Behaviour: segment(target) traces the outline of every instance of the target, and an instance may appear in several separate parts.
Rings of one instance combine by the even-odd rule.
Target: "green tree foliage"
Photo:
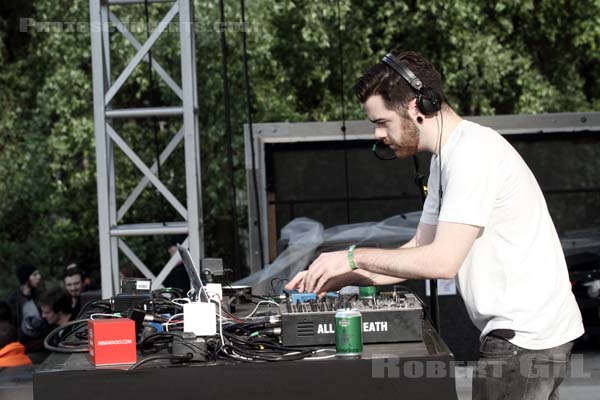
[[[371,0],[310,1],[306,0],[247,0],[248,41],[254,122],[340,120],[343,116],[343,97],[347,119],[364,119],[360,106],[352,97],[351,88],[357,76],[393,47],[418,50],[428,56],[442,73],[451,103],[461,114],[506,114],[596,110],[600,109],[600,0],[534,0],[379,1]],[[99,267],[90,45],[90,33],[59,22],[88,22],[88,2],[45,0],[6,0],[0,6],[0,224],[0,272],[5,291],[16,283],[12,273],[18,260],[29,259],[39,265],[44,273],[55,275],[69,262],[76,261],[93,270]],[[231,216],[224,127],[218,1],[195,2],[198,82],[203,166],[203,197],[208,253],[231,260]],[[232,111],[235,181],[242,201],[245,197],[243,124],[247,118],[242,69],[239,1],[227,0],[225,9]],[[114,126],[149,166],[179,127],[181,122],[167,119],[154,121],[125,121]],[[175,105],[178,100],[155,74],[151,83],[147,65],[141,64],[116,98],[114,106]],[[178,214],[149,187],[122,222],[176,220]],[[152,54],[172,76],[179,77],[177,32],[168,32],[159,42]],[[185,199],[182,150],[161,169],[161,178],[180,199]],[[164,238],[130,241],[145,262],[156,270],[166,259]],[[120,153],[116,157],[118,202],[122,203],[141,175]],[[111,67],[114,80],[136,52],[118,32],[112,32]],[[113,11],[123,20],[139,28],[133,31],[140,42],[145,41],[144,6],[114,6]],[[20,33],[20,18],[32,18],[38,22],[58,21],[62,31],[31,28]],[[150,21],[156,24],[168,9],[168,5],[150,5]],[[244,228],[245,201],[239,202],[238,212]]]

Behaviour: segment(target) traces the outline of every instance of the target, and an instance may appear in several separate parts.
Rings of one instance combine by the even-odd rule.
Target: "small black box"
[[[142,294],[119,294],[112,297],[110,303],[112,312],[124,313],[130,309],[134,309],[141,310],[147,313],[149,312],[153,312],[153,299],[152,294],[148,293],[144,293]]]

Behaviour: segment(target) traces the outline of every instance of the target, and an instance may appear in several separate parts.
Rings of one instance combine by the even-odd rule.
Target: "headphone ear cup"
[[[423,88],[417,97],[417,105],[419,109],[423,114],[427,115],[431,115],[437,113],[441,108],[441,99],[439,95],[435,90],[428,88]]]

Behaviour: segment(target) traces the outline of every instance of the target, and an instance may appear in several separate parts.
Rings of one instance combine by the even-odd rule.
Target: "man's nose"
[[[383,139],[387,137],[387,133],[385,129],[381,127],[377,127],[377,125],[374,130],[374,134],[376,138],[380,140]]]

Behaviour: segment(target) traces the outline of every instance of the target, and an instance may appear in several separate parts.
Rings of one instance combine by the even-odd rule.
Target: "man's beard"
[[[401,141],[397,143],[393,143],[394,147],[394,154],[399,158],[404,158],[411,157],[417,154],[418,150],[419,138],[419,131],[417,126],[410,118],[406,117],[401,119],[402,123],[401,130],[402,132]]]

